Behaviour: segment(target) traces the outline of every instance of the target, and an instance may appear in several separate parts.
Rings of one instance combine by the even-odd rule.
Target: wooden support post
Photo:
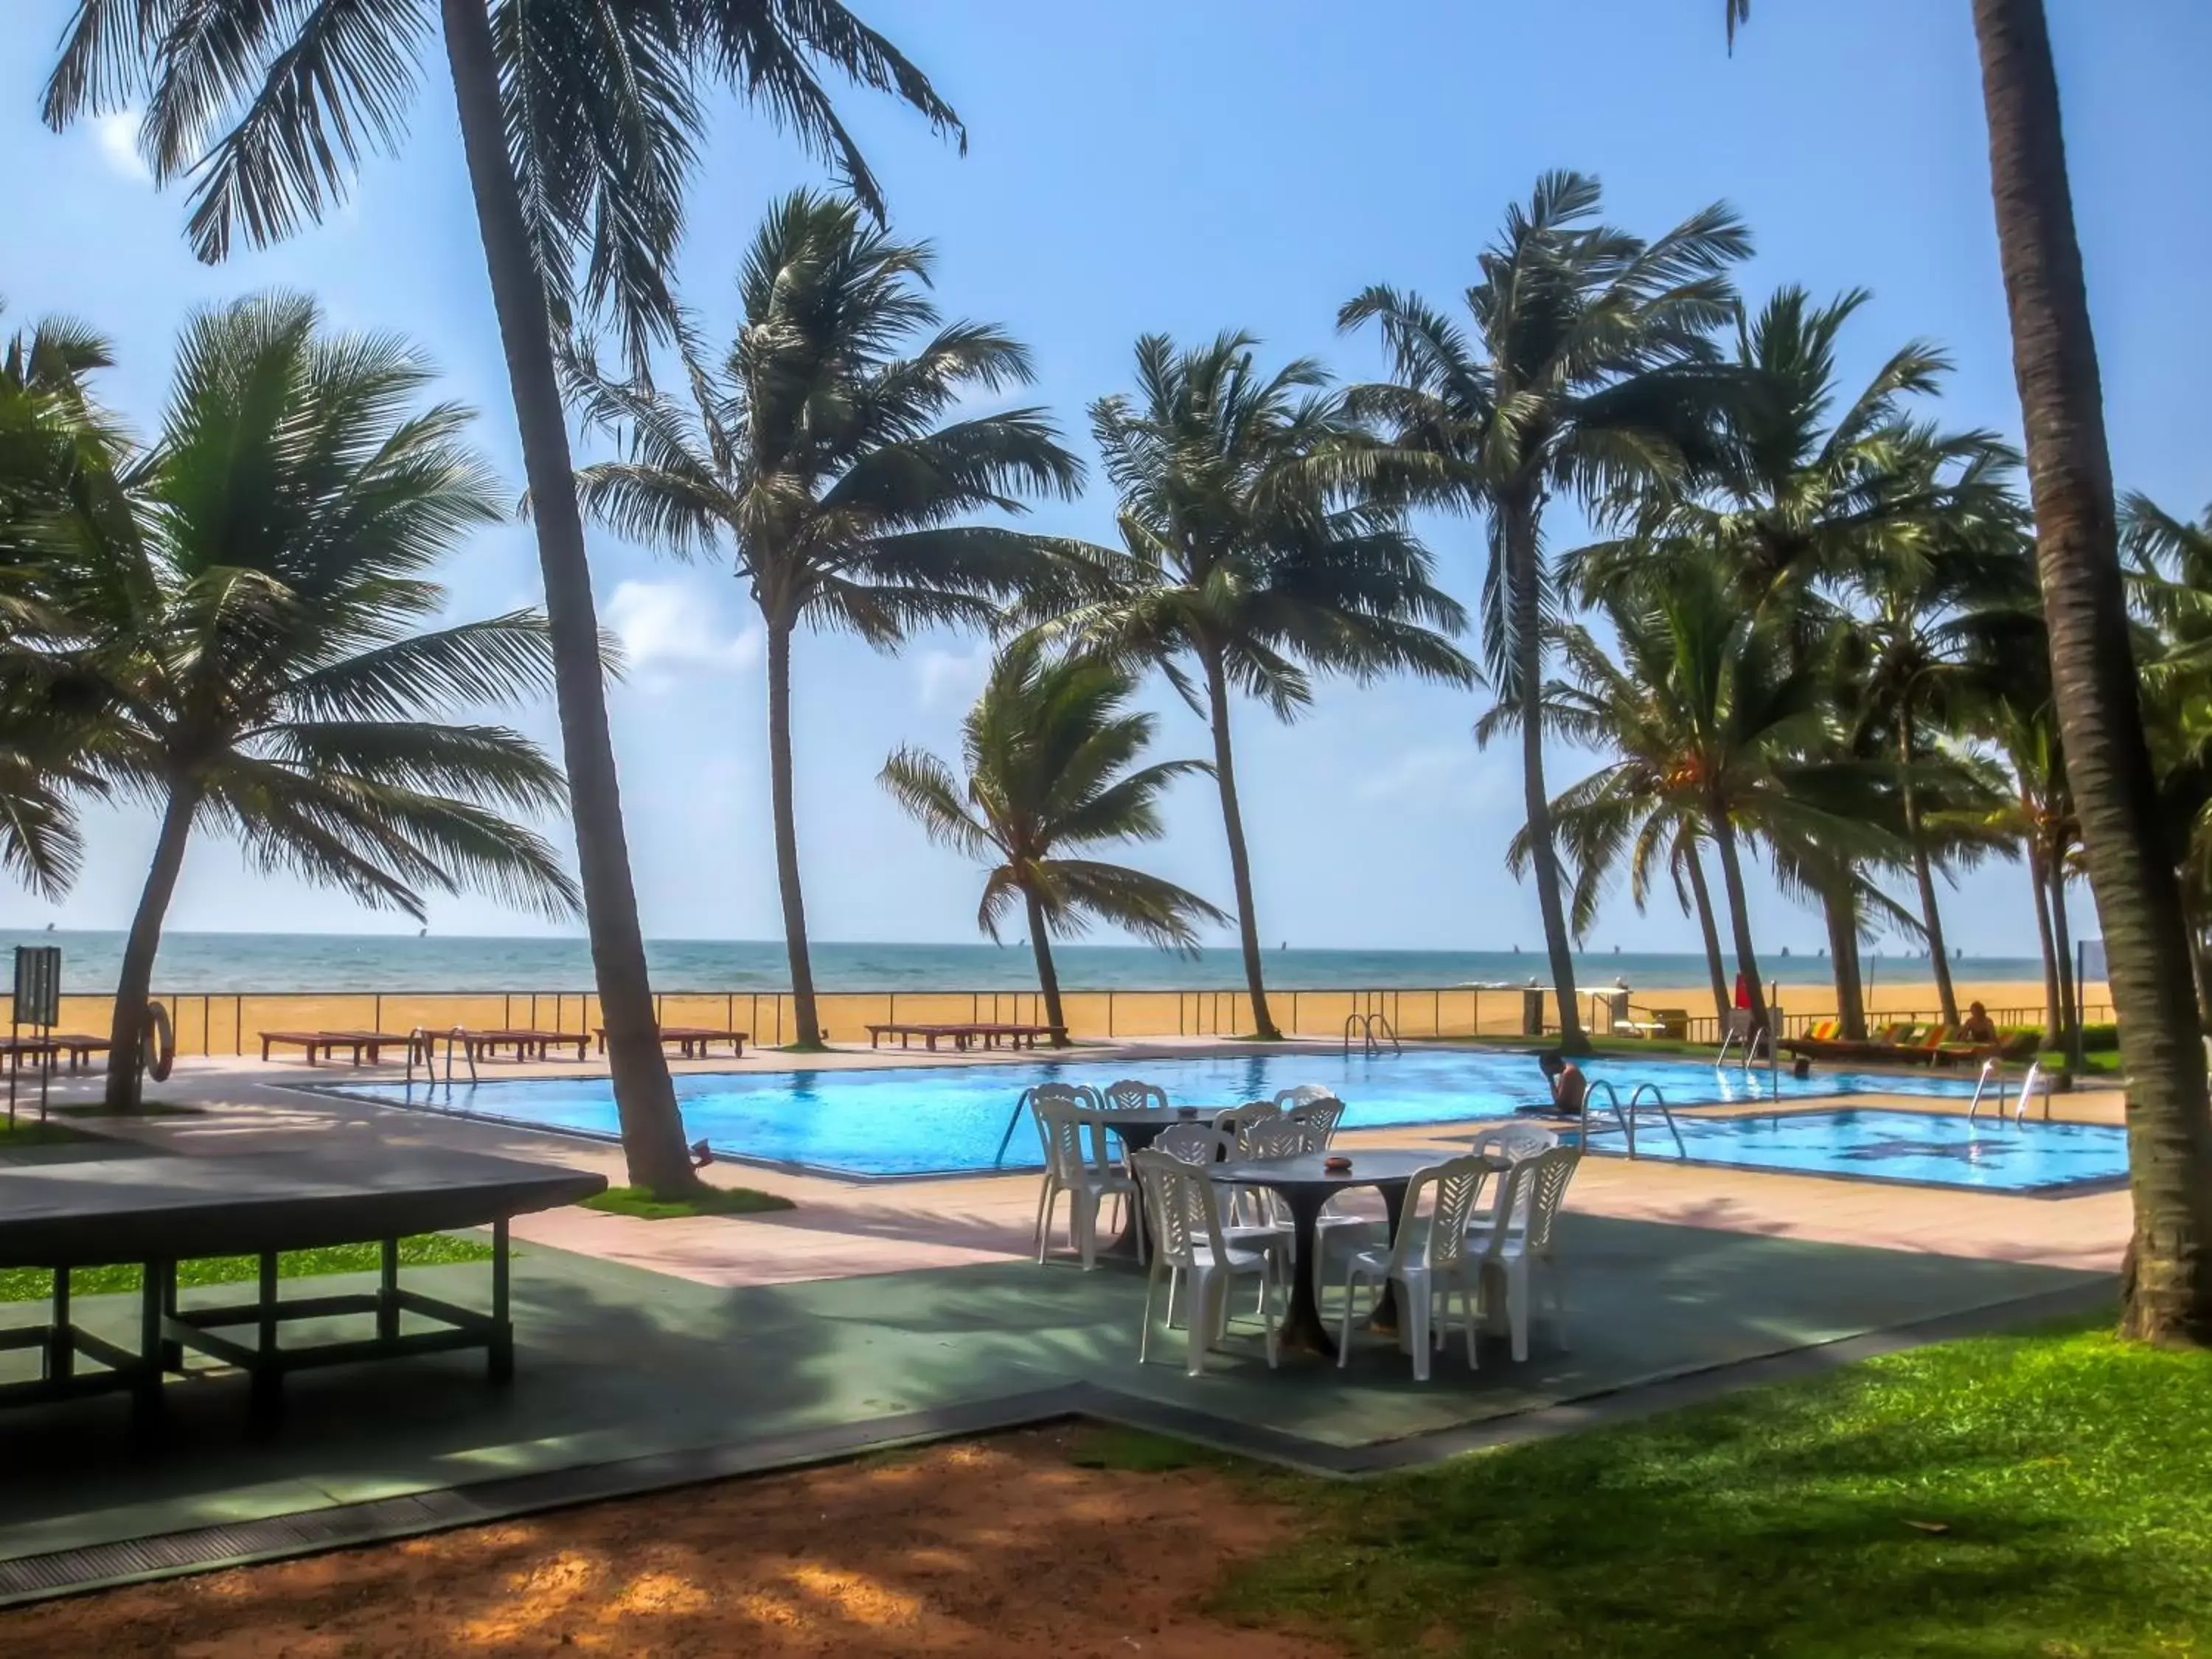
[[[511,1383],[514,1370],[514,1338],[510,1309],[510,1221],[503,1216],[493,1224],[492,1316],[494,1326],[488,1347],[488,1374],[495,1384]]]

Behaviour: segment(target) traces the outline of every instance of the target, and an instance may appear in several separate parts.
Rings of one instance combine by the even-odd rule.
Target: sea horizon
[[[580,992],[592,987],[588,939],[580,937],[175,931],[165,935],[153,979],[156,991],[179,994],[274,992]],[[1263,953],[1269,988],[1303,990],[1549,985],[1544,951],[1279,946]],[[1025,942],[936,944],[820,940],[811,950],[817,988],[825,991],[1034,990],[1035,961]],[[1063,987],[1070,991],[1237,989],[1245,982],[1241,951],[1232,946],[1207,947],[1194,957],[1136,945],[1055,944],[1054,956]],[[781,940],[648,939],[647,961],[656,991],[767,992],[789,989],[789,973]],[[0,929],[0,945],[60,945],[64,990],[95,994],[113,989],[125,935],[120,930]],[[1577,953],[1577,986],[1586,993],[1614,984],[1678,989],[1705,985],[1708,970],[1702,952],[1612,951]],[[1760,957],[1761,974],[1777,987],[1832,985],[1828,957],[1780,951]],[[1960,956],[1951,965],[1958,979],[2006,983],[2040,981],[2039,958]],[[1872,984],[1929,981],[1929,956],[1867,951],[1863,961]]]

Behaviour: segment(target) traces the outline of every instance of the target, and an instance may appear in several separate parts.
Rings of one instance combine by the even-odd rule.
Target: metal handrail
[[[1647,1082],[1639,1085],[1632,1091],[1628,1109],[1632,1123],[1639,1103],[1646,1093],[1650,1094],[1674,1140],[1679,1156],[1686,1159],[1686,1146],[1680,1133],[1679,1127],[1664,1099],[1663,1091],[1655,1084]]]
[[[1687,1159],[1686,1145],[1657,1085],[1646,1082],[1635,1086],[1624,1109],[1614,1085],[1609,1079],[1599,1079],[1588,1081],[1583,1097],[1580,1132],[1583,1147],[1587,1150],[1591,1132],[1590,1115],[1592,1103],[1598,1090],[1603,1090],[1616,1125],[1624,1134],[1627,1156],[1632,1162],[1637,1157],[1637,1120],[1638,1110],[1648,1093],[1674,1138],[1679,1157]]]
[[[1379,1027],[1382,1037],[1389,1040],[1393,1054],[1402,1054],[1402,1046],[1388,1018],[1378,1011],[1363,1014],[1356,1012],[1346,1016],[1342,1037],[1342,1053],[1350,1054],[1355,1033],[1361,1037],[1364,1054],[1374,1055],[1381,1053],[1381,1042],[1376,1035]]]
[[[438,1083],[434,1044],[442,1038],[446,1046],[445,1085],[450,1093],[453,1081],[453,1054],[456,1042],[460,1043],[472,1086],[479,1081],[474,1047],[467,1042],[467,1028],[457,1025],[441,1031],[419,1025],[410,1029],[404,1086],[411,1088],[417,1050],[422,1053],[427,1087],[434,1089]]]
[[[1015,1130],[1024,1109],[1030,1106],[1033,1097],[1033,1091],[1025,1089],[1018,1095],[994,1160],[994,1168],[1000,1167]]]
[[[2011,1115],[2014,1124],[2025,1124],[2029,1104],[2039,1082],[2045,1085],[2045,1117],[2047,1121],[2050,1115],[2049,1091],[2039,1057],[2030,1061],[2024,1074],[2021,1091],[2015,1100]],[[1984,1060],[1966,1117],[1970,1122],[1975,1120],[1989,1085],[1994,1080],[1997,1112],[2002,1116],[2004,1089],[2002,1061],[1997,1058]]]

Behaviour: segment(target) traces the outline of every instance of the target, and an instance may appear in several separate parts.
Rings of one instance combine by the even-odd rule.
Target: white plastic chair
[[[1213,1120],[1214,1127],[1239,1134],[1247,1124],[1281,1116],[1282,1109],[1271,1101],[1251,1101],[1217,1113]]]
[[[1473,1154],[1510,1162],[1533,1156],[1561,1146],[1561,1137],[1556,1131],[1536,1124],[1516,1121],[1500,1124],[1480,1131],[1471,1139]]]
[[[1489,1288],[1493,1284],[1502,1285],[1514,1361],[1526,1361],[1531,1296],[1530,1262],[1541,1265],[1551,1296],[1555,1333],[1562,1346],[1565,1346],[1564,1273],[1553,1249],[1555,1218],[1581,1157],[1577,1148],[1562,1145],[1513,1162],[1504,1170],[1495,1212],[1486,1221],[1477,1218],[1469,1240],[1483,1312],[1487,1316]]]
[[[1260,1282],[1260,1313],[1264,1324],[1267,1364],[1272,1370],[1277,1364],[1277,1330],[1273,1294],[1275,1280],[1273,1252],[1232,1244],[1224,1232],[1216,1185],[1206,1170],[1150,1149],[1131,1154],[1131,1164],[1143,1186],[1156,1237],[1140,1329],[1139,1363],[1147,1362],[1155,1299],[1164,1271],[1187,1278],[1190,1287],[1187,1370],[1193,1377],[1202,1374],[1206,1352],[1225,1334],[1230,1288],[1236,1277],[1256,1276]],[[1171,1278],[1169,1314],[1172,1315],[1173,1285]]]
[[[1279,1216],[1264,1212],[1248,1219],[1239,1201],[1251,1189],[1241,1189],[1232,1195],[1222,1228],[1225,1240],[1234,1248],[1262,1248],[1274,1254],[1285,1274],[1295,1255],[1295,1229],[1286,1212]],[[1151,1149],[1200,1168],[1241,1155],[1237,1137],[1200,1123],[1174,1125],[1155,1138]],[[1166,1322],[1173,1326],[1176,1295],[1180,1281],[1180,1273],[1171,1268]]]
[[[1236,1157],[1238,1149],[1236,1136],[1202,1122],[1193,1121],[1170,1126],[1153,1139],[1151,1148],[1192,1164],[1203,1165]]]
[[[1036,1260],[1041,1266],[1045,1261],[1053,1216],[1060,1194],[1067,1194],[1070,1203],[1069,1227],[1071,1240],[1086,1272],[1096,1265],[1098,1213],[1109,1199],[1134,1202],[1134,1180],[1105,1159],[1103,1130],[1081,1121],[1078,1108],[1062,1100],[1033,1098],[1031,1103],[1044,1152],[1045,1171],[1036,1223]]]
[[[1122,1079],[1106,1085],[1099,1093],[1102,1107],[1107,1110],[1168,1110],[1170,1103],[1164,1088],[1151,1083],[1136,1079]]]
[[[1101,1103],[1097,1091],[1088,1085],[1048,1082],[1035,1085],[1028,1092],[1032,1103],[1039,1102],[1055,1103],[1088,1109],[1097,1109]]]
[[[1241,1126],[1236,1134],[1241,1157],[1261,1160],[1285,1158],[1301,1156],[1309,1151],[1310,1132],[1306,1126],[1293,1121],[1285,1115],[1258,1120]]]
[[[1283,1114],[1283,1121],[1305,1126],[1309,1133],[1307,1151],[1316,1153],[1327,1151],[1346,1110],[1344,1102],[1332,1096],[1323,1095],[1288,1108]]]
[[[1364,1282],[1381,1287],[1395,1282],[1401,1289],[1399,1312],[1401,1346],[1409,1348],[1416,1381],[1429,1380],[1435,1299],[1445,1298],[1445,1333],[1449,1331],[1451,1295],[1459,1294],[1470,1369],[1474,1368],[1479,1288],[1468,1237],[1469,1223],[1490,1170],[1482,1158],[1466,1155],[1419,1171],[1409,1182],[1395,1237],[1388,1248],[1358,1250],[1347,1263],[1339,1337],[1339,1368],[1348,1364],[1358,1286]],[[1422,1197],[1432,1188],[1435,1198],[1430,1215],[1419,1215]]]
[[[1334,1097],[1334,1091],[1327,1086],[1316,1084],[1305,1084],[1279,1091],[1272,1099],[1279,1109],[1285,1110],[1310,1101]]]

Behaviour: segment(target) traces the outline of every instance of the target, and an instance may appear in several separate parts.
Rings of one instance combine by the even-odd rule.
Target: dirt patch
[[[1224,1625],[1200,1610],[1227,1564],[1294,1539],[1297,1517],[1282,1507],[1256,1502],[1218,1473],[1199,1468],[1152,1474],[1073,1466],[1084,1431],[1065,1427],[933,1449],[908,1456],[703,1486],[383,1546],[127,1589],[0,1615],[0,1651],[15,1659],[131,1654],[174,1659],[423,1659],[447,1655],[775,1656],[872,1655],[1248,1656],[1251,1659],[1323,1659],[1339,1650],[1310,1639]]]

